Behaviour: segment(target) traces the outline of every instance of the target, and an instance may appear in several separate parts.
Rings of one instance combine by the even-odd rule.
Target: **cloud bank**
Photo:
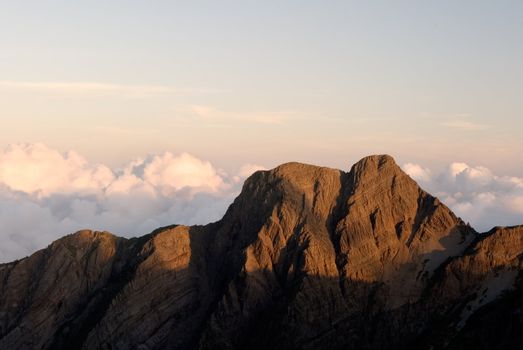
[[[488,168],[481,166],[473,166],[460,162],[454,162],[441,171],[436,173],[417,164],[408,163],[403,166],[404,170],[426,190],[439,198],[465,221],[470,223],[477,231],[484,232],[495,226],[505,226],[523,224],[523,178],[496,175]]]
[[[107,230],[121,236],[130,237],[145,234],[158,227],[174,224],[205,224],[220,219],[241,188],[245,178],[264,167],[254,164],[245,164],[234,174],[228,174],[208,162],[186,153],[174,154],[167,152],[132,161],[119,169],[114,169],[102,164],[93,164],[75,152],[61,153],[42,144],[14,144],[0,152],[0,262],[8,262],[28,255],[66,234],[82,229]],[[489,230],[492,226],[523,224],[523,178],[496,175],[485,167],[456,162],[437,172],[417,164],[409,163],[403,165],[403,169],[425,189],[438,197],[459,216],[481,232]]]
[[[0,263],[20,258],[46,246],[54,240],[66,234],[85,228],[110,231],[116,234],[128,237],[145,234],[158,227],[173,224],[203,224],[220,219],[233,199],[239,192],[244,179],[255,171],[264,167],[247,163],[235,175],[229,175],[213,166],[210,162],[199,159],[187,153],[177,155],[167,152],[130,162],[121,169],[114,170],[102,164],[92,164],[75,152],[61,153],[42,144],[17,144],[8,146],[0,155],[0,240]]]

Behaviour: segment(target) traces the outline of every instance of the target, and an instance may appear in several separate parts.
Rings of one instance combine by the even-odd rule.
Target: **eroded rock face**
[[[177,226],[161,229],[141,238],[128,240],[105,233],[84,231],[66,237],[25,259],[0,266],[0,349],[143,349],[344,348],[374,348],[378,349],[448,347],[470,344],[476,331],[485,334],[485,324],[479,321],[492,314],[488,307],[497,303],[521,308],[520,280],[523,248],[523,227],[497,228],[486,234],[478,234],[453,214],[444,204],[424,191],[387,156],[370,156],[355,164],[349,172],[295,163],[285,164],[270,171],[257,172],[246,181],[242,192],[219,222],[204,226]],[[515,332],[508,332],[504,337],[519,346]],[[491,346],[508,343],[489,338]],[[513,328],[521,321],[515,312]]]

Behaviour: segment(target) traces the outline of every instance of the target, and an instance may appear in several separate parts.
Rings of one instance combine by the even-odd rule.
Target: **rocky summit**
[[[58,240],[29,257],[0,266],[0,349],[453,349],[523,349],[523,227],[497,227],[486,233],[478,233],[451,212],[443,203],[420,188],[388,155],[366,157],[353,166],[349,172],[297,163],[288,163],[269,171],[258,171],[247,179],[240,194],[220,221],[203,226],[173,226],[159,229],[140,238],[124,239],[105,232],[81,231]]]

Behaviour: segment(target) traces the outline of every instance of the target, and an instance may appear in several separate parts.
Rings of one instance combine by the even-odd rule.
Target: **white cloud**
[[[105,187],[114,180],[114,174],[109,168],[103,165],[91,165],[82,157],[74,152],[69,152],[64,155],[55,150],[49,148],[42,144],[15,144],[7,147],[0,155],[0,182],[12,190],[42,196],[46,196],[53,193],[70,193],[74,192],[91,193]]]
[[[119,84],[100,82],[74,82],[52,81],[0,81],[0,91],[26,91],[40,93],[55,94],[57,93],[78,96],[86,96],[90,97],[95,96],[117,96],[135,98],[150,97],[159,95],[186,94],[211,92],[213,90],[205,89],[177,88],[171,86],[155,85],[127,84]]]
[[[144,169],[144,180],[161,190],[163,194],[167,195],[187,187],[199,191],[210,192],[215,193],[226,187],[224,181],[215,168],[209,162],[198,159],[186,153],[176,156],[168,152],[161,155],[154,156],[150,162]]]
[[[431,173],[429,169],[421,167],[420,165],[411,163],[407,163],[403,166],[403,170],[411,177],[415,180],[418,181],[426,181],[430,180]]]
[[[42,144],[14,144],[0,152],[0,239],[0,262],[10,261],[24,256],[44,247],[52,241],[68,233],[85,228],[110,231],[123,236],[143,235],[158,227],[175,223],[182,224],[203,224],[220,219],[233,199],[239,192],[241,183],[250,173],[263,167],[250,164],[243,166],[236,175],[229,175],[205,161],[186,153],[175,155],[168,152],[130,162],[121,169],[113,169],[101,164],[91,164],[86,159],[74,152],[61,153]]]
[[[291,118],[297,116],[292,112],[246,112],[242,113],[222,111],[208,106],[194,105],[188,108],[189,113],[207,123],[215,123],[220,124],[233,122],[238,123],[270,124],[279,125],[283,124]]]
[[[469,131],[478,130],[483,130],[488,129],[492,126],[489,125],[471,122],[472,121],[462,120],[451,120],[453,121],[449,121],[442,124],[443,125],[450,128],[462,130],[471,130]]]
[[[460,162],[455,162],[436,174],[416,164],[407,163],[402,168],[416,180],[428,191],[437,196],[465,221],[470,222],[473,227],[480,231],[486,231],[495,226],[502,226],[523,224],[523,178],[496,175],[488,168],[481,166],[473,166]]]

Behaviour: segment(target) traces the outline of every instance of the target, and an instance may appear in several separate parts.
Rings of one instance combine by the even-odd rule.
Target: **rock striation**
[[[124,239],[105,232],[81,231],[65,237],[24,259],[0,266],[0,349],[348,349],[521,348],[523,344],[523,227],[502,227],[480,234],[457,217],[439,200],[424,191],[386,155],[367,157],[355,164],[348,173],[338,170],[290,162],[269,171],[259,171],[247,179],[240,194],[220,221],[204,226],[173,226],[159,229],[140,238]]]

